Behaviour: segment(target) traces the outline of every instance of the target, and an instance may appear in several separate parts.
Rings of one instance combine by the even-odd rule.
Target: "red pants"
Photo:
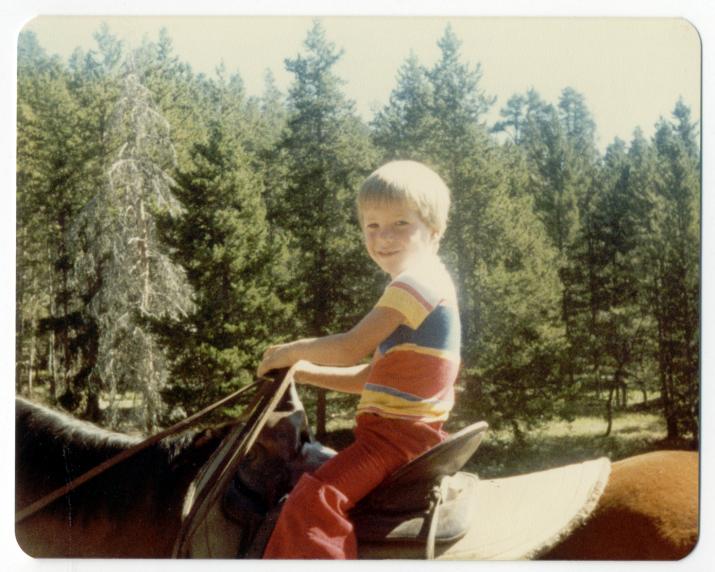
[[[362,414],[357,417],[355,442],[323,465],[313,475],[303,474],[286,501],[265,551],[264,558],[341,559],[357,559],[357,544],[352,524],[347,518],[347,512],[390,474],[409,461],[444,440],[446,433],[441,430],[441,423],[431,424],[383,418],[373,414]]]

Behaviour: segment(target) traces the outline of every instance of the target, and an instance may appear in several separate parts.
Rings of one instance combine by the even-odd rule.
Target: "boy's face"
[[[393,203],[385,205],[367,205],[362,208],[362,230],[368,253],[381,269],[394,278],[409,267],[414,262],[428,255],[436,253],[439,241],[438,233],[424,222],[415,209],[406,203]]]

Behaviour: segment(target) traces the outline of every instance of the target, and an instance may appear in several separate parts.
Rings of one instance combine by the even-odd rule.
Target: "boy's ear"
[[[442,236],[440,232],[436,230],[432,230],[431,237],[432,241],[432,245],[436,254],[437,250],[438,251],[440,244]]]

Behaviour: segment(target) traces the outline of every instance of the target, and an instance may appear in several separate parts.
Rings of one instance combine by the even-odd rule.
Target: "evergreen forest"
[[[482,420],[519,438],[550,420],[573,419],[584,407],[607,422],[636,395],[661,418],[670,441],[698,447],[700,427],[700,131],[687,106],[680,100],[656,123],[652,138],[636,127],[630,141],[615,139],[601,152],[596,145],[597,127],[582,94],[565,85],[557,101],[546,101],[534,90],[513,94],[499,110],[499,122],[485,120],[496,99],[481,88],[482,66],[462,58],[459,39],[449,26],[438,41],[439,58],[430,68],[412,54],[400,66],[389,98],[368,122],[360,118],[333,67],[343,54],[316,19],[308,31],[300,53],[284,60],[292,81],[284,94],[267,70],[262,95],[248,97],[240,76],[219,65],[212,77],[196,72],[175,53],[167,31],[129,51],[105,24],[96,33],[93,49],[77,49],[67,61],[48,53],[30,30],[19,36],[17,89],[16,392],[110,428],[154,433],[254,380],[257,363],[267,344],[348,330],[372,307],[388,280],[365,254],[353,203],[362,179],[388,159],[407,158],[426,162],[444,178],[453,193],[450,223],[440,251],[457,284],[463,333],[462,357],[455,420]],[[332,418],[352,412],[355,398],[300,388],[319,437]]]

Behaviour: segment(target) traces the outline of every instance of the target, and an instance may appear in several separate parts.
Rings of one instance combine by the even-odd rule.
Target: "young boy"
[[[374,308],[349,332],[268,347],[258,368],[259,376],[272,369],[293,366],[296,382],[362,395],[357,412],[354,443],[311,474],[304,474],[288,497],[265,552],[264,558],[357,558],[357,543],[347,512],[397,468],[444,440],[446,434],[441,430],[455,399],[453,388],[460,362],[460,328],[455,288],[436,252],[446,227],[450,200],[448,188],[439,176],[424,165],[411,161],[393,161],[376,170],[363,184],[357,198],[359,218],[368,254],[392,279]],[[374,352],[370,364],[357,365],[363,358]]]

